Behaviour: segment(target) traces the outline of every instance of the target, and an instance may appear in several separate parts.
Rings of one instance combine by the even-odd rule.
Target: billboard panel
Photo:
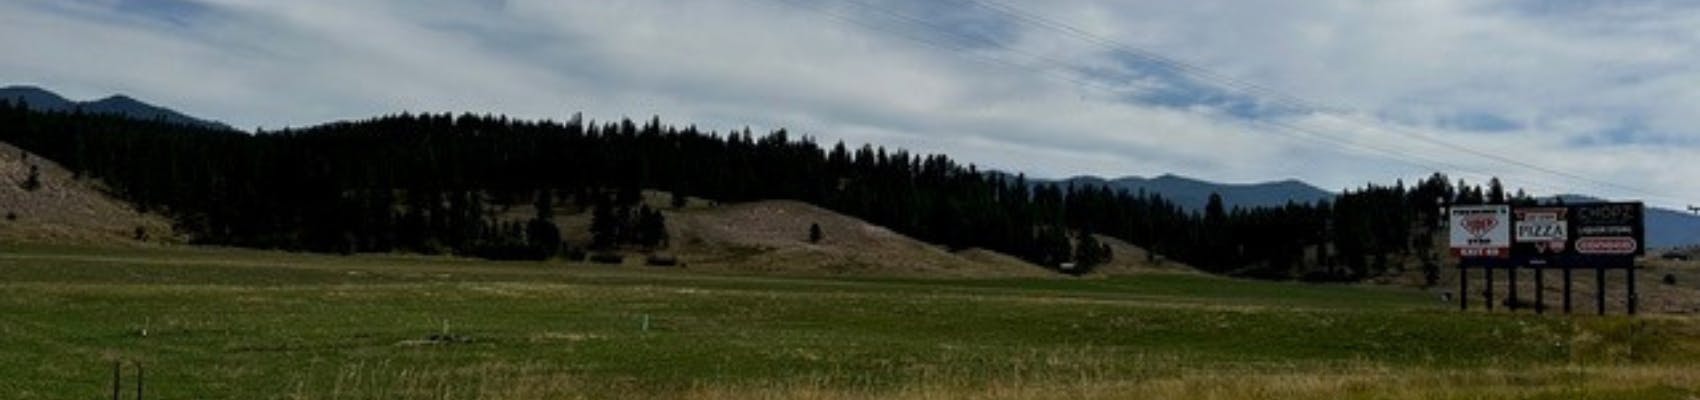
[[[1594,257],[1608,256],[1629,257],[1644,255],[1644,212],[1642,203],[1595,203],[1570,205],[1570,222],[1571,238],[1569,247],[1575,255]]]
[[[1461,257],[1487,257],[1498,258],[1509,257],[1509,249],[1512,242],[1511,237],[1512,226],[1509,205],[1473,205],[1471,206],[1454,206],[1449,210],[1450,233],[1450,246],[1455,254]]]

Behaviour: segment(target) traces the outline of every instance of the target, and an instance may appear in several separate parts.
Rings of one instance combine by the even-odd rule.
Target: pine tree
[[[666,231],[664,215],[660,211],[652,210],[646,206],[639,208],[636,230],[636,244],[651,248],[660,247],[667,243],[669,235]]]
[[[539,258],[551,258],[558,254],[561,246],[561,234],[558,227],[553,220],[553,200],[550,190],[539,190],[536,195],[534,204],[535,216],[527,223],[526,236],[529,247],[533,249]]]
[[[606,199],[596,201],[592,214],[592,222],[590,226],[592,237],[592,247],[598,249],[608,249],[616,246],[618,242],[619,226],[620,222],[614,214],[612,207]]]

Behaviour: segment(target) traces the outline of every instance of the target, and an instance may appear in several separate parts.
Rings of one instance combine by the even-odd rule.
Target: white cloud
[[[300,125],[407,110],[492,112],[531,118],[563,118],[578,110],[596,119],[657,116],[714,129],[783,127],[830,142],[839,139],[950,154],[965,162],[1045,176],[1179,173],[1232,182],[1300,178],[1334,189],[1425,175],[1432,166],[1477,182],[1492,174],[1539,192],[1580,191],[1619,197],[1641,197],[1669,207],[1700,196],[1700,188],[1683,185],[1697,170],[1682,163],[1700,144],[1700,118],[1690,111],[1700,96],[1700,67],[1690,65],[1700,47],[1700,10],[1667,3],[1574,9],[1517,3],[1453,0],[1414,2],[1313,1],[1309,2],[1099,2],[1068,0],[1010,4],[1095,34],[1346,110],[1348,116],[1268,115],[1251,122],[1209,105],[1180,108],[1126,102],[1129,95],[1188,85],[1165,77],[1136,74],[1107,48],[1065,33],[1004,19],[964,4],[781,0],[615,1],[317,1],[204,0],[188,6],[203,11],[167,18],[125,7],[129,0],[0,2],[0,77],[88,98],[118,91],[239,126]],[[1551,176],[1411,138],[1423,135],[1544,166],[1658,192],[1659,198],[1622,188]],[[956,32],[915,22],[960,20],[983,24]],[[975,32],[1009,30],[989,46]],[[1297,125],[1307,132],[1284,132],[1278,125]],[[1131,75],[1086,74],[1081,68]],[[1416,162],[1389,161],[1390,152]],[[884,12],[862,4],[894,6]],[[934,13],[905,20],[905,13]]]

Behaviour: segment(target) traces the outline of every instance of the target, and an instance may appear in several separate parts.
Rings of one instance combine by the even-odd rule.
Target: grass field
[[[1238,281],[1184,274],[1154,274],[1108,279],[917,280],[724,276],[665,270],[393,256],[343,257],[216,249],[100,249],[0,245],[0,399],[108,398],[113,361],[125,361],[125,398],[133,398],[134,361],[145,367],[147,398],[315,399],[764,398],[1694,398],[1700,390],[1700,321],[1675,317],[1562,317],[1458,312],[1427,293],[1405,289]]]

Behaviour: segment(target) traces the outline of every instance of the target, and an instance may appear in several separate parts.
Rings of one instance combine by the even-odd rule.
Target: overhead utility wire
[[[1159,54],[1088,32],[1082,29],[1035,14],[995,0],[964,0],[981,7],[1013,18],[1018,21],[1080,38],[1098,45],[1115,50],[1194,77],[1251,94],[1260,95],[1278,103],[1303,110],[1310,111],[1377,129],[1391,131],[1422,141],[1454,150],[1547,174],[1672,200],[1681,198],[1614,182],[1600,180],[1539,165],[1445,141],[1398,125],[1388,125],[1373,121],[1363,121],[1347,110],[1325,106],[1278,90],[1214,72],[1209,69],[1163,56]]]
[[[1363,154],[1374,153],[1391,160],[1419,168],[1426,172],[1449,170],[1485,177],[1493,174],[1478,172],[1471,173],[1470,169],[1432,158],[1417,156],[1404,151],[1374,146],[1342,139],[1326,134],[1287,123],[1257,119],[1235,119],[1235,121],[1301,135],[1305,138],[1322,141],[1328,144],[1357,150]],[[1000,48],[1014,53],[1050,63],[1065,69],[1074,69],[1078,66],[1056,59],[1012,48],[1007,45],[985,37],[951,33],[948,27],[912,16],[857,0],[845,0],[860,7],[869,9],[915,24],[926,25],[957,39],[970,39],[981,44]],[[1118,95],[1122,89],[1097,81],[1088,80],[1054,71],[982,55],[975,55],[974,59],[997,64],[1012,68],[1036,71],[1048,76]],[[837,20],[884,32],[888,31],[887,27],[832,10],[812,6],[796,0],[774,0],[798,8],[822,14]],[[957,53],[972,53],[967,45],[938,40],[906,31],[897,32],[899,37],[933,47]],[[1531,184],[1527,186],[1547,186]]]

